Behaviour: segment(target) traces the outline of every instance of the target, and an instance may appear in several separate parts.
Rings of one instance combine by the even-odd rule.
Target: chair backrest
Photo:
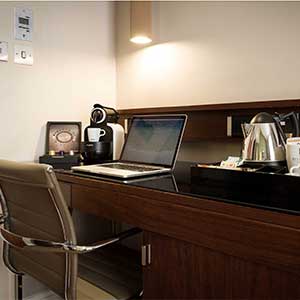
[[[0,194],[2,210],[8,216],[3,227],[16,234],[27,237],[58,242],[66,242],[76,244],[76,238],[73,223],[67,206],[52,168],[47,165],[11,162],[12,161],[0,160]],[[14,272],[27,274],[37,279],[61,296],[67,299],[76,299],[77,261],[77,254],[71,254],[57,253],[34,251],[31,249],[19,249],[12,247],[5,243],[4,246],[3,258],[6,265],[10,270]]]

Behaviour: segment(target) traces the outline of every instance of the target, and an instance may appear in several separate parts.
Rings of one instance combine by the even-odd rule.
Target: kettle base
[[[242,167],[258,168],[266,166],[275,167],[285,167],[287,166],[287,162],[285,160],[283,161],[258,161],[248,160],[244,160]]]

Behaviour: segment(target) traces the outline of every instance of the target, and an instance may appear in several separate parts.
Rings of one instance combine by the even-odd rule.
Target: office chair
[[[141,289],[141,268],[137,265],[130,267],[126,257],[116,259],[112,256],[116,251],[116,243],[141,231],[136,228],[130,229],[115,236],[87,246],[77,245],[73,222],[52,167],[47,165],[18,163],[4,160],[0,160],[0,198],[2,210],[0,217],[0,235],[4,241],[3,250],[3,260],[8,269],[18,275],[27,274],[39,280],[61,297],[70,300],[77,300],[77,274],[86,281],[79,280],[80,285],[92,284],[103,290],[104,299],[128,299],[139,294]],[[78,268],[78,254],[83,257]],[[109,248],[107,253],[104,252],[104,248]],[[118,276],[114,281],[113,274]],[[126,251],[121,254],[126,256]],[[117,262],[119,266],[114,266]],[[99,265],[103,267],[99,270]]]

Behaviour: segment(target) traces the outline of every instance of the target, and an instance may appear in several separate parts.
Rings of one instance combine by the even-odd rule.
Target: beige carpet
[[[115,299],[114,297],[102,290],[79,278],[78,277],[77,286],[77,300],[111,300]],[[62,298],[54,293],[54,292],[48,290],[43,292],[42,292],[32,296],[25,299],[23,300],[62,300]]]

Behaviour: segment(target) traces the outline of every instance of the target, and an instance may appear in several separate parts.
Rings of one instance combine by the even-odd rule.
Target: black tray
[[[214,165],[196,165],[191,167],[191,186],[192,192],[206,196],[215,197],[229,201],[238,202],[242,204],[265,207],[269,209],[284,210],[294,213],[300,213],[300,201],[298,195],[300,191],[300,177],[296,176],[286,175],[287,169],[281,166],[274,167],[264,166],[259,166],[254,169],[238,169],[240,170],[219,168]],[[247,168],[250,166],[242,166]]]

